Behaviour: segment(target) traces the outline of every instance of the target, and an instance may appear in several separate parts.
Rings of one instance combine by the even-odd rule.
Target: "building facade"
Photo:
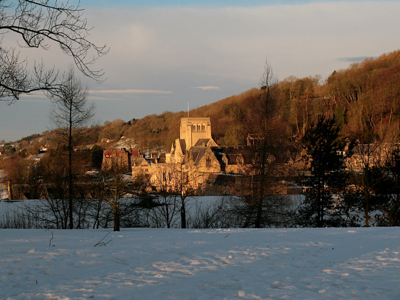
[[[182,193],[194,193],[198,195],[222,195],[242,193],[249,193],[257,170],[256,166],[259,156],[255,145],[243,146],[220,147],[213,139],[211,133],[211,123],[210,118],[188,118],[181,118],[180,134],[171,147],[171,151],[162,155],[132,160],[132,173],[133,179],[146,176],[149,186],[154,191],[164,191]],[[279,176],[283,175],[278,173],[284,170],[296,160],[296,149],[285,149],[286,153],[274,155],[271,148],[269,160],[275,160],[279,157],[284,162],[281,168],[273,168]]]

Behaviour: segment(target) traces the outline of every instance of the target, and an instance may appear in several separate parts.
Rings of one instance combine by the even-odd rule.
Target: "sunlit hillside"
[[[400,50],[383,55],[376,59],[368,59],[360,63],[356,63],[343,70],[336,70],[324,81],[318,76],[302,78],[291,76],[272,86],[276,121],[279,125],[282,137],[288,140],[293,140],[303,135],[307,127],[317,120],[317,116],[324,114],[334,116],[341,125],[343,135],[364,143],[379,141],[397,141],[400,131],[400,90],[399,86],[400,78]],[[173,112],[165,112],[159,115],[150,115],[141,119],[123,120],[119,119],[82,130],[76,145],[97,144],[104,148],[111,144],[101,144],[104,140],[117,141],[123,136],[134,139],[141,148],[162,147],[168,151],[173,141],[179,136],[179,129],[180,119],[189,115],[194,117],[201,116],[211,117],[213,137],[216,142],[222,145],[243,144],[248,133],[245,123],[253,116],[257,107],[257,103],[262,97],[262,91],[257,87],[241,93],[189,111]],[[15,143],[20,151],[25,147],[27,153],[36,153],[41,145],[48,144],[56,148],[60,146],[55,134],[51,131],[26,137]],[[7,145],[11,148],[16,145]]]

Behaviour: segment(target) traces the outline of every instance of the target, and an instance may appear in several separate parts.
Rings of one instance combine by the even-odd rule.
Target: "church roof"
[[[212,147],[212,150],[215,155],[220,162],[222,162],[222,159],[224,155],[228,158],[228,163],[229,165],[233,165],[237,164],[237,158],[240,157],[244,159],[244,164],[252,164],[252,161],[254,157],[254,149],[250,148],[251,147],[239,146],[233,146],[229,147]]]
[[[132,160],[132,165],[137,167],[142,165],[142,163],[146,163],[148,166],[149,164],[145,158],[141,157],[137,157],[133,159]]]
[[[195,147],[206,147],[208,142],[209,142],[210,139],[206,139],[206,138],[204,139],[199,139],[194,146]]]
[[[194,162],[194,165],[197,166],[202,158],[206,152],[206,149],[208,148],[200,147],[192,147],[190,150],[192,158]]]
[[[179,139],[180,146],[183,154],[185,153],[187,149],[186,148],[186,141],[183,139]]]

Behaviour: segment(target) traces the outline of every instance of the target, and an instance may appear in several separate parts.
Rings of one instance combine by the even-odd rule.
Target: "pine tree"
[[[299,210],[300,221],[303,226],[317,227],[332,226],[338,225],[340,221],[340,217],[337,213],[335,200],[333,195],[342,189],[346,181],[343,150],[343,144],[339,136],[340,128],[336,123],[334,118],[328,118],[323,115],[318,118],[317,124],[311,124],[302,140],[305,148],[310,159],[309,168],[309,175],[304,182],[308,189],[305,200]]]

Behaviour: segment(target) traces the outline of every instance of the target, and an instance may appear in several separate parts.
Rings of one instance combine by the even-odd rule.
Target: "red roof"
[[[134,156],[139,156],[139,150],[140,149],[136,148],[134,150],[133,148],[131,155]]]

